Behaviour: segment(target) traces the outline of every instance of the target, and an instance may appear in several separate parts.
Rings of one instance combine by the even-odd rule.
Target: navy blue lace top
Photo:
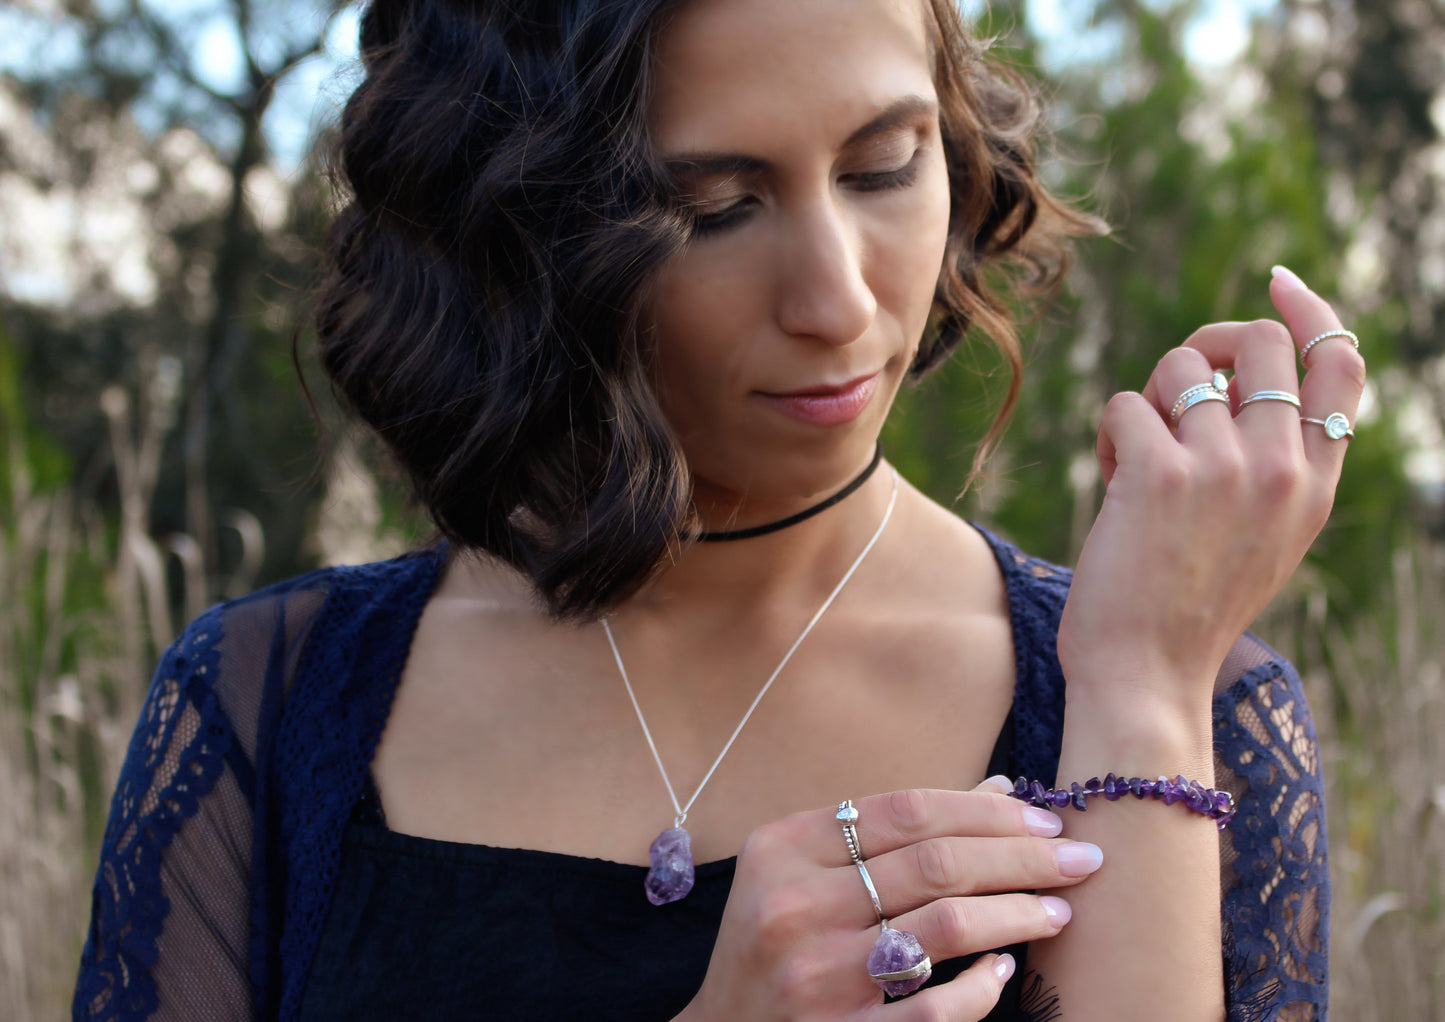
[[[701,866],[697,888],[666,917],[616,907],[613,891],[640,890],[641,867],[542,853],[434,841],[387,831],[368,773],[418,620],[445,563],[445,551],[431,548],[383,563],[316,571],[205,612],[165,653],[145,701],[113,799],[93,892],[92,916],[73,1002],[75,1019],[571,1018],[668,1018],[700,982],[731,880],[732,860]],[[1214,703],[1216,784],[1235,793],[1240,810],[1220,843],[1226,993],[1231,1021],[1324,1019],[1327,1005],[1328,882],[1323,791],[1315,732],[1296,671],[1258,639],[1239,639],[1220,672]],[[1062,735],[1064,686],[1053,643],[1070,575],[986,533],[1007,582],[1017,662],[1017,692],[990,770],[1054,780]],[[658,941],[672,953],[653,978],[636,976],[637,955],[619,956],[629,941]],[[510,959],[526,974],[544,962],[548,989],[530,991],[507,974]],[[622,986],[651,991],[645,1009],[620,1006],[611,993]],[[1017,979],[1000,1018],[1017,1017]]]

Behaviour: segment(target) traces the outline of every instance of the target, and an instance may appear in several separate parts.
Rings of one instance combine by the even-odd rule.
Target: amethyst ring
[[[912,993],[924,985],[931,975],[932,967],[930,958],[924,951],[917,937],[910,932],[890,928],[885,924],[866,962],[870,977],[888,996],[902,997]]]

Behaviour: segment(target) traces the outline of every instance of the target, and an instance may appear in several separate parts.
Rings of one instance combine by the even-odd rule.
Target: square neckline
[[[345,830],[345,843],[356,842],[382,852],[404,856],[485,865],[549,864],[549,868],[565,868],[573,872],[604,873],[634,878],[646,873],[649,867],[599,857],[537,849],[425,837],[392,830],[387,823],[385,809],[372,770],[376,748],[374,744],[363,772],[361,792],[351,810]],[[1012,761],[1015,714],[1024,670],[1020,614],[1018,609],[1017,574],[1026,564],[1041,563],[971,519],[961,520],[981,535],[991,549],[1003,580],[1007,599],[1015,661],[1013,696],[990,753],[985,776],[1009,772],[1005,769]],[[405,623],[409,642],[415,636],[422,614],[440,581],[452,547],[444,539],[433,546],[434,568],[425,582],[425,591],[411,619]],[[736,865],[737,855],[695,864],[698,878],[731,871]],[[385,730],[386,719],[377,735]]]

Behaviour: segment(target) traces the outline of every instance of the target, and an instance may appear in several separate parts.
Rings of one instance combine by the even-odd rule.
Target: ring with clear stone
[[[1182,392],[1171,409],[1170,416],[1171,424],[1176,426],[1184,413],[1198,403],[1214,400],[1227,400],[1228,380],[1223,372],[1216,371],[1209,382],[1193,385]]]
[[[1269,401],[1275,401],[1289,404],[1298,409],[1302,407],[1298,396],[1291,392],[1278,390],[1262,390],[1253,393],[1239,403],[1239,408],[1242,409],[1251,403]]]
[[[1341,329],[1336,329],[1323,332],[1306,343],[1300,351],[1301,364],[1307,366],[1306,358],[1311,350],[1319,343],[1329,338],[1338,337],[1350,340],[1357,352],[1359,348],[1359,341],[1358,336],[1349,330]]]
[[[1327,436],[1332,440],[1353,439],[1355,435],[1355,431],[1351,426],[1348,419],[1343,413],[1332,413],[1325,419],[1302,417],[1301,422],[1319,425],[1323,427]]]
[[[1193,393],[1186,391],[1186,396],[1181,397],[1171,414],[1173,424],[1177,427],[1183,416],[1196,405],[1212,401],[1217,401],[1228,403],[1227,395],[1204,384],[1203,389],[1193,388]]]
[[[887,929],[887,923],[876,888],[862,858],[856,830],[856,825],[859,815],[851,800],[845,800],[839,804],[836,819],[842,824],[844,837],[851,857],[859,872],[881,925]]]

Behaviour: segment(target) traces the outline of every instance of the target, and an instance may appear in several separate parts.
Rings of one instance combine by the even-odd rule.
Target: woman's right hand
[[[981,1020],[992,1009],[1015,966],[1010,955],[986,955],[954,979],[886,1006],[865,965],[879,932],[878,921],[833,809],[799,813],[758,829],[744,843],[703,987],[676,1022],[718,1022],[738,1020]],[[1059,839],[1061,819],[1005,795],[1005,779],[993,777],[972,791],[910,790],[858,799],[858,841],[891,927],[914,933],[933,962],[1055,935],[1068,921],[1071,909],[1061,898],[1017,892],[1072,887],[1099,867],[1098,847]]]

